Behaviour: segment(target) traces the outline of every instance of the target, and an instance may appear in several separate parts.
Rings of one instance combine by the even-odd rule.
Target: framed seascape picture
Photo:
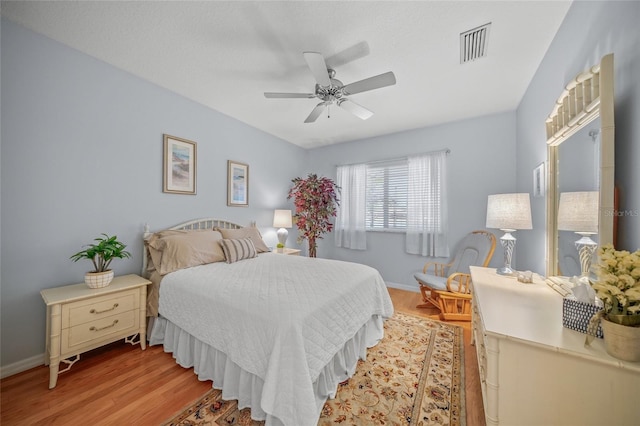
[[[545,194],[545,164],[546,163],[542,162],[534,169],[533,174],[533,197],[543,197]]]
[[[163,179],[163,192],[168,193],[187,194],[196,195],[196,171],[197,155],[195,142],[164,134]]]
[[[248,206],[249,171],[249,167],[247,164],[239,163],[234,161],[228,160],[228,172],[227,205],[230,206]]]

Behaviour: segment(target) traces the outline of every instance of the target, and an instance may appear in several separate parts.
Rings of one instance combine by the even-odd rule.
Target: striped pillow
[[[227,264],[233,263],[240,260],[253,258],[257,256],[256,247],[250,238],[244,238],[240,239],[224,239],[220,240],[220,244],[224,252]]]

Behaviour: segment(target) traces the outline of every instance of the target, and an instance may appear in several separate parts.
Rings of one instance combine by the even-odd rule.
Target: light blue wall
[[[615,53],[616,121],[616,183],[621,189],[621,209],[631,213],[640,211],[640,67],[639,32],[640,2],[577,2],[572,7],[517,111],[305,151],[7,21],[1,22],[1,196],[0,200],[1,234],[0,297],[1,346],[0,365],[5,366],[44,352],[45,307],[38,292],[42,289],[80,281],[88,266],[69,262],[68,257],[100,232],[116,234],[128,244],[135,258],[114,263],[117,273],[138,273],[141,265],[141,234],[145,221],[155,230],[195,217],[213,216],[232,219],[244,224],[256,219],[270,245],[277,241],[271,225],[272,209],[287,206],[286,195],[291,178],[313,172],[335,177],[335,165],[403,156],[450,147],[449,161],[451,242],[458,241],[468,230],[484,228],[487,194],[506,192],[532,192],[532,169],[546,159],[544,121],[567,81],[611,51]],[[420,268],[426,258],[405,254],[403,234],[368,233],[368,250],[363,252],[334,248],[332,234],[320,241],[319,256],[356,261],[376,266],[388,281],[415,286],[411,273]],[[198,142],[198,194],[194,196],[162,194],[162,137],[163,132]],[[544,273],[545,199],[532,198],[534,231],[517,231],[516,267]],[[229,158],[250,164],[250,208],[226,208],[226,162]],[[628,216],[620,219],[620,246],[631,250],[640,247],[640,216]],[[498,245],[492,266],[502,264],[502,250]],[[296,231],[291,229],[288,244],[293,243]]]
[[[388,159],[449,148],[448,167],[450,248],[452,252],[455,244],[471,231],[485,228],[487,196],[493,193],[515,192],[515,112],[508,112],[468,120],[347,143],[333,145],[312,150],[310,160],[314,171],[336,179],[336,165]],[[427,258],[405,253],[405,235],[400,233],[367,232],[367,250],[363,251],[336,248],[332,233],[319,242],[319,256],[367,264],[377,268],[386,281],[417,288],[413,273],[421,269],[425,261],[445,261],[446,259]],[[502,250],[498,245],[491,265],[498,266],[503,263]],[[497,230],[492,230],[499,239],[502,233]]]
[[[133,255],[131,260],[115,260],[113,266],[117,274],[140,273],[143,225],[148,222],[153,230],[173,225],[188,219],[211,216],[233,220],[246,225],[255,220],[270,245],[277,242],[272,224],[273,209],[290,206],[286,198],[291,179],[302,174],[306,151],[44,37],[6,20],[1,21],[1,110],[1,228],[2,242],[1,265],[1,365],[5,366],[43,353],[45,338],[45,306],[39,293],[41,289],[82,281],[90,263],[72,263],[68,257],[103,232],[118,235],[128,246]],[[163,132],[197,142],[197,196],[162,193]],[[228,158],[250,165],[249,208],[226,207],[226,165]]]
[[[554,104],[566,84],[579,73],[596,63],[608,53],[614,53],[615,121],[615,183],[620,191],[620,210],[628,215],[619,217],[618,248],[632,250],[640,248],[640,147],[640,48],[640,2],[634,1],[613,2],[575,1],[570,8],[559,30],[517,110],[517,186],[519,191],[531,191],[532,169],[546,159],[545,128],[544,123]],[[520,267],[545,273],[545,229],[541,226],[536,226],[529,236],[518,240]],[[532,199],[533,224],[545,223],[545,199]]]

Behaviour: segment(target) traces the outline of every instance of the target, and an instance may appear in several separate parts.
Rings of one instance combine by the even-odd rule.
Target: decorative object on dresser
[[[561,318],[563,298],[535,274],[533,284],[519,285],[511,278],[500,275],[493,268],[471,267],[474,294],[472,336],[477,353],[481,388],[487,425],[601,425],[634,426],[638,424],[638,405],[637,396],[640,392],[640,364],[619,360],[606,353],[603,339],[594,340],[589,348],[584,346],[584,334],[563,327]]]
[[[528,193],[511,193],[509,194],[501,194],[489,195],[487,207],[486,226],[489,228],[499,229],[506,233],[499,239],[504,250],[504,266],[498,269],[497,273],[503,275],[512,275],[514,272],[511,266],[512,255],[517,239],[510,234],[518,230],[527,230],[532,229],[532,224],[530,202],[530,198]]]
[[[485,231],[472,231],[459,244],[454,256],[445,264],[437,262],[429,262],[424,265],[422,273],[417,273],[413,276],[418,281],[424,303],[416,306],[421,309],[432,305],[440,309],[440,319],[448,320],[471,321],[471,279],[469,267],[472,265],[487,266],[491,260],[495,249],[496,241],[495,237],[492,233]]]
[[[579,254],[581,269],[581,280],[588,284],[592,256],[597,247],[597,243],[590,238],[591,235],[596,235],[598,233],[599,191],[584,191],[582,192],[564,192],[560,194],[558,213],[557,226],[558,230],[572,231],[582,236],[582,237],[574,243]]]
[[[286,228],[292,228],[292,217],[291,210],[283,210],[277,209],[274,213],[273,227],[279,228],[277,232],[278,242],[278,248],[285,248],[286,242],[288,236],[288,232]]]
[[[591,333],[600,322],[603,331],[606,350],[612,356],[627,361],[640,361],[640,249],[633,253],[615,250],[612,244],[608,244],[598,249],[599,263],[595,268],[597,279],[591,284],[598,297],[604,303],[604,309],[592,317],[589,325]],[[588,338],[587,345],[593,340]]]
[[[292,180],[293,186],[290,188],[287,199],[293,198],[296,210],[294,217],[296,221],[296,225],[300,232],[298,242],[307,239],[309,248],[309,257],[316,257],[317,239],[322,238],[322,234],[329,232],[334,228],[330,217],[335,217],[339,200],[338,196],[340,189],[331,178],[319,177],[315,174],[309,174],[306,179],[298,177]]]
[[[227,163],[228,168],[227,183],[227,206],[234,206],[247,207],[249,204],[249,165],[229,160]]]
[[[112,280],[114,275],[113,271],[108,268],[114,258],[130,258],[131,254],[125,250],[126,245],[117,240],[117,236],[109,236],[103,233],[102,237],[98,237],[94,239],[97,243],[86,245],[87,248],[71,256],[70,259],[76,262],[81,259],[87,259],[91,260],[94,266],[94,270],[85,274],[85,284],[91,288],[99,288],[107,286]]]
[[[197,146],[195,142],[185,139],[165,134],[163,137],[164,141],[163,172],[163,192],[168,193],[196,195]]]
[[[88,289],[84,283],[41,290],[41,295],[47,307],[45,364],[50,367],[49,389],[54,388],[57,382],[58,374],[69,370],[80,358],[80,354],[123,338],[130,344],[139,344],[144,351],[146,347],[146,303],[147,285],[152,282],[136,275],[115,276],[110,286],[97,289]],[[65,369],[59,370],[60,362],[67,364]]]

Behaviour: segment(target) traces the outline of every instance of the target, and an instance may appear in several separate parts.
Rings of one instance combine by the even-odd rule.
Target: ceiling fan
[[[322,100],[312,111],[306,119],[305,123],[313,123],[329,105],[335,104],[364,120],[372,117],[374,113],[346,97],[347,96],[396,84],[395,76],[392,71],[345,85],[340,81],[334,78],[336,74],[334,70],[327,67],[324,57],[319,52],[303,52],[304,58],[316,81],[314,93],[289,93],[265,92],[264,97],[269,98],[306,98],[310,99],[317,98]]]

